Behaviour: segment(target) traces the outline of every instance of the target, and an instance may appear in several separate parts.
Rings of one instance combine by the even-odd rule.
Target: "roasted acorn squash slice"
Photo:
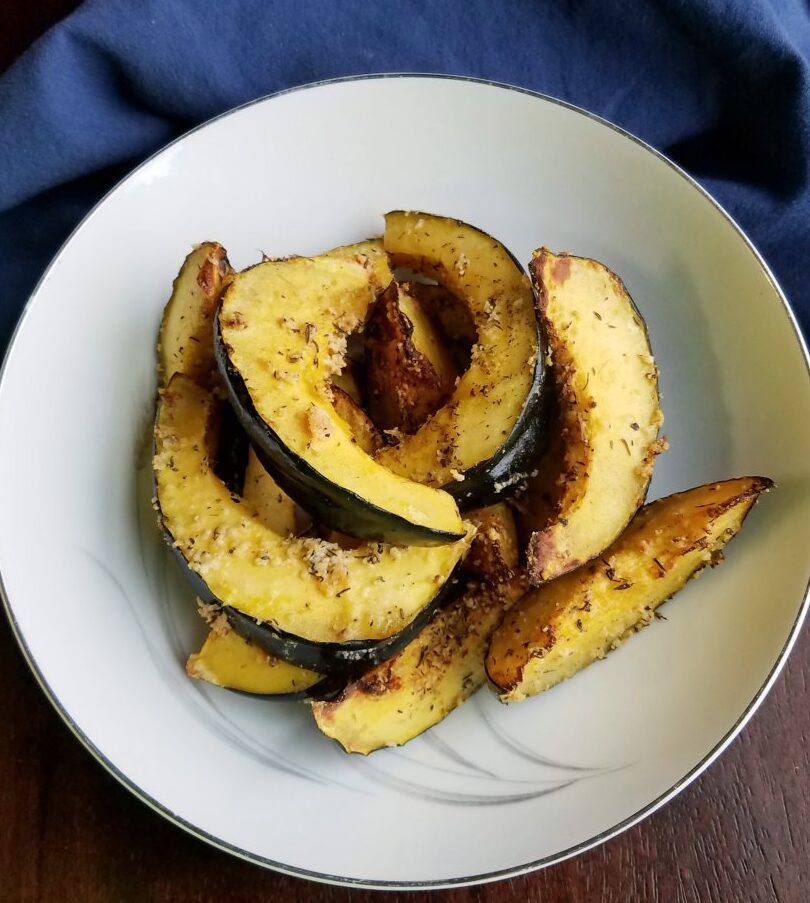
[[[171,296],[165,307],[161,323],[158,342],[158,366],[161,385],[165,385],[175,372],[183,373],[201,384],[209,385],[216,376],[212,339],[213,331],[212,325],[222,291],[232,273],[224,248],[216,242],[204,242],[194,248],[186,258],[173,284]]]
[[[318,521],[334,529],[363,538],[420,545],[455,542],[465,533],[453,497],[395,474],[369,456],[352,437],[349,427],[336,411],[329,380],[343,368],[347,336],[362,323],[377,294],[390,282],[390,272],[380,242],[368,242],[319,257],[266,261],[235,276],[224,295],[215,326],[215,350],[220,371],[226,384],[230,400],[259,457],[281,487]]]
[[[506,702],[517,701],[552,687],[608,653],[636,631],[650,623],[657,607],[680,590],[700,569],[721,562],[723,546],[736,535],[759,495],[773,485],[769,478],[749,477],[705,485],[653,502],[638,512],[622,535],[594,561],[527,594],[507,615],[493,636],[487,659],[487,672]]]
[[[555,462],[553,512],[549,520],[547,506],[542,503],[535,519],[531,504],[535,483],[546,485],[549,473],[539,473],[530,483],[523,524],[532,529],[527,555],[530,576],[535,583],[551,580],[596,556],[618,536],[644,501],[656,456],[666,445],[657,435],[663,420],[658,394],[658,376],[643,319],[621,281],[600,262],[539,249],[529,265],[537,287],[539,307],[549,345],[562,444],[562,459]]]
[[[228,628],[210,631],[200,651],[190,656],[186,665],[186,672],[191,677],[203,680],[217,686],[249,694],[285,698],[303,698],[308,690],[324,679],[320,674],[297,667],[267,653],[260,647],[243,638],[233,630]]]
[[[318,670],[333,670],[336,662],[378,657],[378,645],[391,654],[397,648],[395,639],[428,617],[472,539],[472,527],[459,541],[427,548],[413,547],[401,548],[372,543],[350,551],[320,539],[283,536],[268,527],[216,477],[211,464],[218,428],[219,403],[213,394],[178,373],[163,392],[156,421],[154,468],[158,507],[171,544],[196,577],[195,586],[202,599],[219,601],[242,633],[245,621],[258,622],[264,648],[294,663]]]
[[[326,735],[338,741],[347,752],[366,754],[383,747],[399,746],[438,723],[463,702],[485,682],[485,657],[490,637],[508,609],[526,591],[525,579],[516,576],[497,583],[473,584],[434,617],[426,627],[396,656],[367,670],[360,676],[350,681],[333,700],[313,703],[312,710],[318,728]]]
[[[432,486],[443,487],[464,509],[489,505],[509,493],[527,477],[544,437],[542,402],[544,375],[544,351],[530,284],[520,265],[498,241],[464,222],[423,213],[396,211],[386,215],[384,245],[394,266],[407,268],[437,280],[468,308],[478,335],[469,366],[456,385],[451,397],[419,430],[378,453],[377,460],[399,475]]]

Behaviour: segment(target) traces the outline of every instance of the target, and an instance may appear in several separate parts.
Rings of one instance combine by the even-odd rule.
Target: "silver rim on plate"
[[[42,674],[28,647],[14,616],[3,579],[0,563],[0,595],[15,638],[30,669],[48,699],[73,734],[108,772],[147,806],[190,834],[225,852],[284,874],[329,884],[379,889],[408,889],[449,888],[488,882],[522,875],[557,863],[591,849],[632,827],[667,803],[711,765],[736,737],[751,718],[774,684],[796,640],[810,604],[810,574],[807,579],[801,605],[787,638],[769,674],[744,711],[724,737],[685,775],[660,796],[609,829],[558,853],[509,868],[464,877],[421,881],[389,881],[345,877],[295,867],[258,855],[226,842],[200,829],[147,794],[105,757],[64,708]],[[787,298],[767,264],[743,230],[726,210],[699,183],[665,155],[644,141],[605,119],[571,103],[519,86],[471,77],[424,73],[382,73],[329,79],[290,88],[249,101],[196,126],[149,156],[104,194],[68,236],[36,284],[19,317],[0,368],[0,390],[22,325],[41,286],[72,240],[110,196],[164,151],[211,124],[247,108],[292,93],[339,83],[385,79],[411,78],[440,79],[473,83],[521,93],[567,109],[605,126],[648,151],[672,169],[721,214],[742,240],[772,285],[804,358],[806,372],[810,379],[810,354]]]

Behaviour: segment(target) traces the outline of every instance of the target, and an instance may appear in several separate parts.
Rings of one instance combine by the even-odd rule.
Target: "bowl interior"
[[[299,873],[370,884],[451,883],[515,872],[586,846],[633,819],[691,775],[734,732],[778,664],[802,606],[808,574],[810,388],[804,354],[777,290],[746,241],[716,206],[673,167],[619,131],[563,105],[525,93],[470,81],[400,77],[331,83],[258,102],[197,130],[138,169],[91,214],[59,256],[36,292],[14,342],[0,386],[0,491],[7,515],[0,522],[0,568],[12,618],[42,682],[84,739],[129,786],[179,823],[246,856]],[[649,629],[605,660],[545,695],[507,709],[485,689],[438,727],[401,749],[350,758],[316,732],[304,706],[250,699],[188,681],[182,663],[202,635],[190,594],[161,543],[150,506],[149,433],[153,411],[155,335],[172,279],[193,242],[222,241],[237,269],[267,254],[314,253],[380,232],[386,209],[421,209],[461,217],[500,238],[524,263],[540,244],[602,260],[623,278],[647,322],[660,369],[669,451],[659,459],[650,498],[719,478],[756,473],[771,476],[780,484],[758,507],[720,570],[688,587]]]

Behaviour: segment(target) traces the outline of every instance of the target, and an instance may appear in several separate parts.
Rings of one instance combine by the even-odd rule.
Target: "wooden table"
[[[45,699],[23,661],[5,619],[0,616],[0,683],[4,726],[0,732],[0,902],[176,901],[322,903],[381,899],[377,892],[332,888],[274,874],[221,853],[188,836],[145,807],[113,780],[76,741]],[[573,860],[523,878],[475,888],[442,892],[387,895],[390,900],[434,900],[510,903],[514,901],[718,901],[810,901],[810,637],[805,630],[774,689],[744,733],[712,768],[665,808],[617,838]],[[47,27],[77,4],[73,0],[4,0],[0,5],[0,72]]]

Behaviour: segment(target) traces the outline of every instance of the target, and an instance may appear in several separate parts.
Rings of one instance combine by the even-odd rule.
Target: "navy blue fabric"
[[[731,211],[765,255],[796,308],[806,334],[810,334],[810,296],[803,271],[810,247],[810,13],[806,0],[438,0],[231,0],[225,3],[202,0],[89,0],[42,38],[0,80],[0,344],[6,340],[31,287],[71,228],[104,190],[141,159],[196,123],[252,98],[313,80],[372,72],[413,71],[468,75],[517,84],[573,102],[616,122],[668,154],[694,175]]]

